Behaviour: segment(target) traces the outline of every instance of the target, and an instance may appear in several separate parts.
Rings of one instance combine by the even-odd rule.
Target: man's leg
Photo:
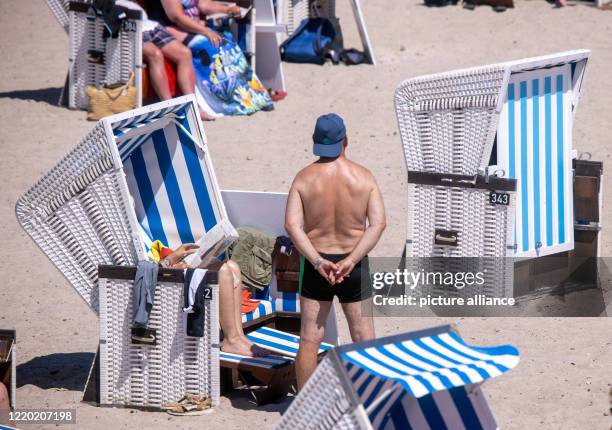
[[[301,296],[300,299],[301,319],[300,342],[299,348],[295,363],[297,379],[298,390],[302,388],[315,370],[317,365],[318,351],[324,336],[325,323],[333,302],[331,301],[318,301]]]
[[[372,299],[368,297],[368,299],[361,301],[346,303],[342,303],[343,311],[347,320],[352,341],[357,342],[368,340],[375,338],[375,334],[372,313]]]

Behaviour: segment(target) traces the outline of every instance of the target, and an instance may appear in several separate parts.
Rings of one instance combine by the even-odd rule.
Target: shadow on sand
[[[82,391],[84,390],[87,379],[95,354],[86,352],[79,352],[75,353],[59,353],[36,357],[29,361],[17,366],[17,374],[18,388],[30,384],[43,389],[60,388],[75,391]]]
[[[49,87],[51,88],[46,88],[31,90],[19,90],[3,92],[0,92],[0,99],[5,98],[24,100],[30,101],[41,102],[56,106],[58,105],[62,89],[61,87]]]

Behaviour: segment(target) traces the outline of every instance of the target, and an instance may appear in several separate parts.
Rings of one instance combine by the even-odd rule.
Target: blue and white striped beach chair
[[[295,376],[294,361],[298,351],[300,338],[294,335],[267,327],[260,327],[248,333],[247,337],[254,343],[273,352],[270,356],[254,358],[221,352],[220,359],[222,367],[237,370],[240,378],[248,385],[249,389],[258,405],[276,401],[291,392],[295,386]],[[321,360],[327,352],[332,349],[333,345],[323,342],[318,353]]]
[[[151,240],[161,240],[167,246],[174,248],[185,242],[197,242],[201,248],[186,261],[194,266],[220,255],[237,235],[228,218],[208,153],[205,137],[194,98],[190,95],[102,119],[72,152],[35,184],[16,204],[17,218],[25,230],[65,276],[92,309],[98,313],[97,265],[133,265],[145,258]]]
[[[507,372],[519,363],[519,353],[513,346],[483,347],[468,346],[449,325],[337,347],[330,351],[279,422],[277,429],[346,429],[485,430],[498,428],[480,387],[483,382]]]
[[[580,97],[589,51],[578,50],[410,79],[398,86],[395,98],[397,117],[408,170],[429,173],[464,175],[469,177],[493,175],[503,178],[517,180],[515,220],[507,228],[500,224],[497,228],[502,234],[490,236],[490,240],[502,242],[509,236],[508,250],[491,256],[539,257],[573,249],[574,245],[573,233],[574,229],[572,175],[572,130],[574,113]],[[419,237],[426,228],[421,228],[421,224],[430,220],[414,212],[407,245],[408,256],[419,243],[431,242],[431,237]],[[460,232],[459,241],[469,239],[470,235],[480,236],[482,223],[473,223],[473,229]],[[469,247],[474,255],[487,255],[486,250],[496,246],[485,241],[480,248]],[[450,210],[468,216],[474,211],[471,205]],[[441,200],[437,206],[440,212],[444,209]],[[427,256],[417,251],[414,255]]]

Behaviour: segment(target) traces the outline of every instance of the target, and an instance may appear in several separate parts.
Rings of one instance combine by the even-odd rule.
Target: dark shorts
[[[177,39],[170,33],[166,29],[166,28],[158,24],[153,30],[147,31],[143,33],[143,43],[147,43],[149,42],[153,43],[156,47],[160,49],[172,41]]]
[[[336,295],[341,303],[348,303],[361,301],[369,298],[372,296],[368,257],[366,256],[356,265],[350,275],[339,284],[331,285],[317,272],[309,261],[301,256],[300,275],[300,293],[303,297],[320,301],[332,301]],[[320,253],[322,257],[333,262],[338,262],[350,254],[328,254]]]

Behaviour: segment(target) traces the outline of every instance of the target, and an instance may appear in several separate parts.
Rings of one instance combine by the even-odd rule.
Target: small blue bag
[[[287,62],[304,63],[324,64],[326,60],[326,56],[334,41],[336,33],[330,20],[323,18],[309,18],[303,20],[294,32],[280,47],[282,59]]]

